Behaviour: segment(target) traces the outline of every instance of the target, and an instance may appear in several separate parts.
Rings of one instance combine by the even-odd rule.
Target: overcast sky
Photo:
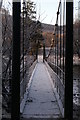
[[[60,0],[31,0],[34,1],[36,3],[37,7],[37,17],[39,20],[39,13],[41,15],[40,20],[45,23],[51,24],[55,24],[56,22],[56,16],[58,15],[56,15],[58,8],[59,2]],[[74,0],[74,17],[78,17],[77,16],[78,9],[77,11],[75,7],[77,7],[78,3],[78,0]],[[65,0],[62,0],[63,1]]]
[[[60,0],[30,0],[33,1],[36,3],[37,19],[44,23],[53,24],[57,23],[56,22],[56,16],[58,15],[56,15],[58,8],[59,2]],[[78,9],[77,11],[75,7],[77,7],[78,3],[79,0],[74,0],[74,4],[75,2],[74,7],[74,17],[77,17],[77,15]],[[11,4],[12,0],[3,0],[5,3],[6,6],[8,2],[9,1]],[[8,7],[9,9],[9,4]],[[10,10],[11,12],[11,7]],[[63,1],[65,0],[62,0]]]
[[[36,2],[37,8],[37,18],[41,20],[40,21],[44,22],[45,23],[51,24],[55,24],[56,20],[56,13],[58,8],[59,0],[32,0]],[[40,19],[39,17],[40,14]]]

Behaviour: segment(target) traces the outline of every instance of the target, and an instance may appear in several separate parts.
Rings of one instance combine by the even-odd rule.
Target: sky
[[[56,14],[58,7],[59,1],[57,0],[34,0],[32,1],[36,2],[37,8],[37,18],[41,20],[39,21],[46,23],[51,24],[55,23],[56,19],[54,18],[56,18]],[[39,17],[40,14],[40,19]]]
[[[50,24],[55,24],[56,22],[56,20],[57,14],[56,14],[58,9],[59,1],[61,0],[30,0],[34,2],[35,2],[36,6],[37,16],[37,20],[41,20],[39,21],[45,23]],[[74,20],[77,16],[78,10],[76,8],[78,4],[78,1],[80,0],[74,0]],[[3,0],[6,4],[7,6],[8,1],[11,3],[13,1],[11,0]],[[11,12],[11,9],[10,10]]]
[[[55,24],[56,20],[56,15],[58,7],[59,1],[57,0],[34,0],[32,1],[36,2],[37,8],[37,18],[41,20],[40,21],[44,23],[53,24]],[[39,17],[40,14],[40,18]]]
[[[57,13],[56,15],[58,8],[59,2],[60,0],[31,0],[34,1],[36,3],[37,7],[37,19],[39,19],[39,12],[41,16],[40,19],[40,21],[44,22],[42,23],[55,24],[56,22]],[[80,0],[74,0],[74,20],[76,16],[77,17],[78,10],[76,10],[76,8],[78,4],[78,1]],[[63,1],[65,0],[62,0]]]

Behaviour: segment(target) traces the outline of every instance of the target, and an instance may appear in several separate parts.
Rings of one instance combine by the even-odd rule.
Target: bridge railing
[[[65,88],[65,50],[66,34],[66,21],[65,16],[66,18],[65,14],[66,16],[66,1],[60,0],[58,8],[56,22],[53,32],[53,39],[52,37],[53,41],[53,45],[51,45],[51,48],[49,53],[46,58],[46,59],[48,63],[55,73],[55,87],[57,91],[62,102],[64,108],[64,104]]]
[[[20,42],[21,48],[21,50],[20,63],[21,61],[20,66],[20,102],[24,99],[24,95],[26,91],[26,89],[28,85],[32,72],[36,64],[36,46],[34,49],[33,47],[31,39],[31,37],[34,32],[35,31],[29,31],[32,29],[28,26],[29,22],[28,24],[27,10],[27,6],[25,0],[24,1],[22,4],[23,8],[22,6],[22,11],[21,16],[22,14],[21,21],[21,44]],[[33,28],[34,23],[32,22],[31,24]]]
[[[27,55],[23,57],[25,57],[24,64],[24,69],[22,63],[23,63],[23,59],[21,62],[21,66],[19,67],[21,67],[20,72],[20,100],[22,101],[23,98],[24,100],[24,95],[26,91],[26,89],[30,79],[30,77],[34,68],[36,64],[36,56],[34,56],[27,54]]]
[[[9,113],[10,116],[11,112],[11,103],[12,97],[11,99],[12,95],[12,86],[15,86],[13,85],[12,84],[12,64],[13,60],[12,61],[13,57],[12,59],[13,53],[12,54],[13,50],[13,41],[12,37],[13,31],[12,27],[13,19],[13,15],[10,15],[6,9],[6,8],[3,9],[5,10],[1,12],[5,14],[2,14],[2,37],[3,41],[2,46],[3,47],[2,54],[2,98],[3,100],[2,105],[3,113],[3,117],[7,115],[5,113],[7,112],[7,114]],[[21,37],[20,46],[20,53],[21,51],[20,58],[20,94],[19,92],[20,96],[20,103],[24,97],[25,91],[26,93],[26,88],[29,82],[30,77],[34,68],[36,64],[36,49],[35,47],[35,51],[34,53],[31,43],[32,45],[31,39],[30,41],[30,37],[31,36],[27,35],[27,23],[26,25],[27,17],[26,19],[27,15],[25,18],[25,14],[24,16],[21,15],[26,13],[25,12],[21,13],[20,11],[21,22],[20,20],[20,29],[21,27],[20,32]],[[15,56],[17,57],[13,59],[18,59],[16,58],[19,56]],[[18,82],[16,81],[18,80],[14,79],[16,82],[14,83]],[[17,42],[19,41],[16,38]],[[17,68],[17,63],[16,66]],[[3,111],[7,111],[5,112]],[[16,2],[15,3],[16,5]],[[16,49],[15,50],[16,52]],[[13,102],[14,104],[14,101]]]

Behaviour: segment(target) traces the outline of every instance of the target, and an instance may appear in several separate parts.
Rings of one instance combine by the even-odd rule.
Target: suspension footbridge
[[[13,38],[11,42],[12,46],[12,50],[10,46],[9,45],[10,48],[6,50],[6,47],[4,50],[3,59],[4,63],[3,65],[4,69],[3,74],[3,83],[2,85],[4,89],[3,90],[3,97],[5,101],[8,101],[5,106],[3,103],[3,106],[10,115],[10,119],[15,120],[20,120],[18,119],[24,120],[49,119],[53,120],[58,119],[72,120],[73,118],[73,2],[70,2],[66,0],[63,2],[60,0],[59,2],[56,21],[55,26],[53,30],[53,46],[52,44],[50,48],[48,51],[46,46],[45,45],[45,41],[38,32],[40,32],[40,29],[36,29],[41,25],[39,21],[35,22],[30,20],[28,17],[26,6],[25,2],[23,2],[23,13],[22,15],[21,8],[21,2],[13,2]],[[39,38],[42,38],[42,42],[43,44],[41,50],[39,42],[40,44]],[[34,35],[36,39],[39,34],[39,36],[37,40],[34,40],[34,44],[32,42]],[[6,45],[6,38],[4,42]],[[5,118],[5,115],[3,115],[3,118]],[[35,46],[33,48],[32,45],[34,45]],[[66,19],[66,24],[65,21],[65,17]],[[30,25],[31,22],[31,27]]]

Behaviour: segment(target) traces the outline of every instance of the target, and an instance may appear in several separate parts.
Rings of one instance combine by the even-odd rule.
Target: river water
[[[77,120],[80,120],[80,66],[78,65],[74,66],[73,67],[73,112],[74,118],[77,118]]]
[[[73,69],[73,102],[78,105],[80,105],[80,66],[76,65],[78,66],[74,66]]]

